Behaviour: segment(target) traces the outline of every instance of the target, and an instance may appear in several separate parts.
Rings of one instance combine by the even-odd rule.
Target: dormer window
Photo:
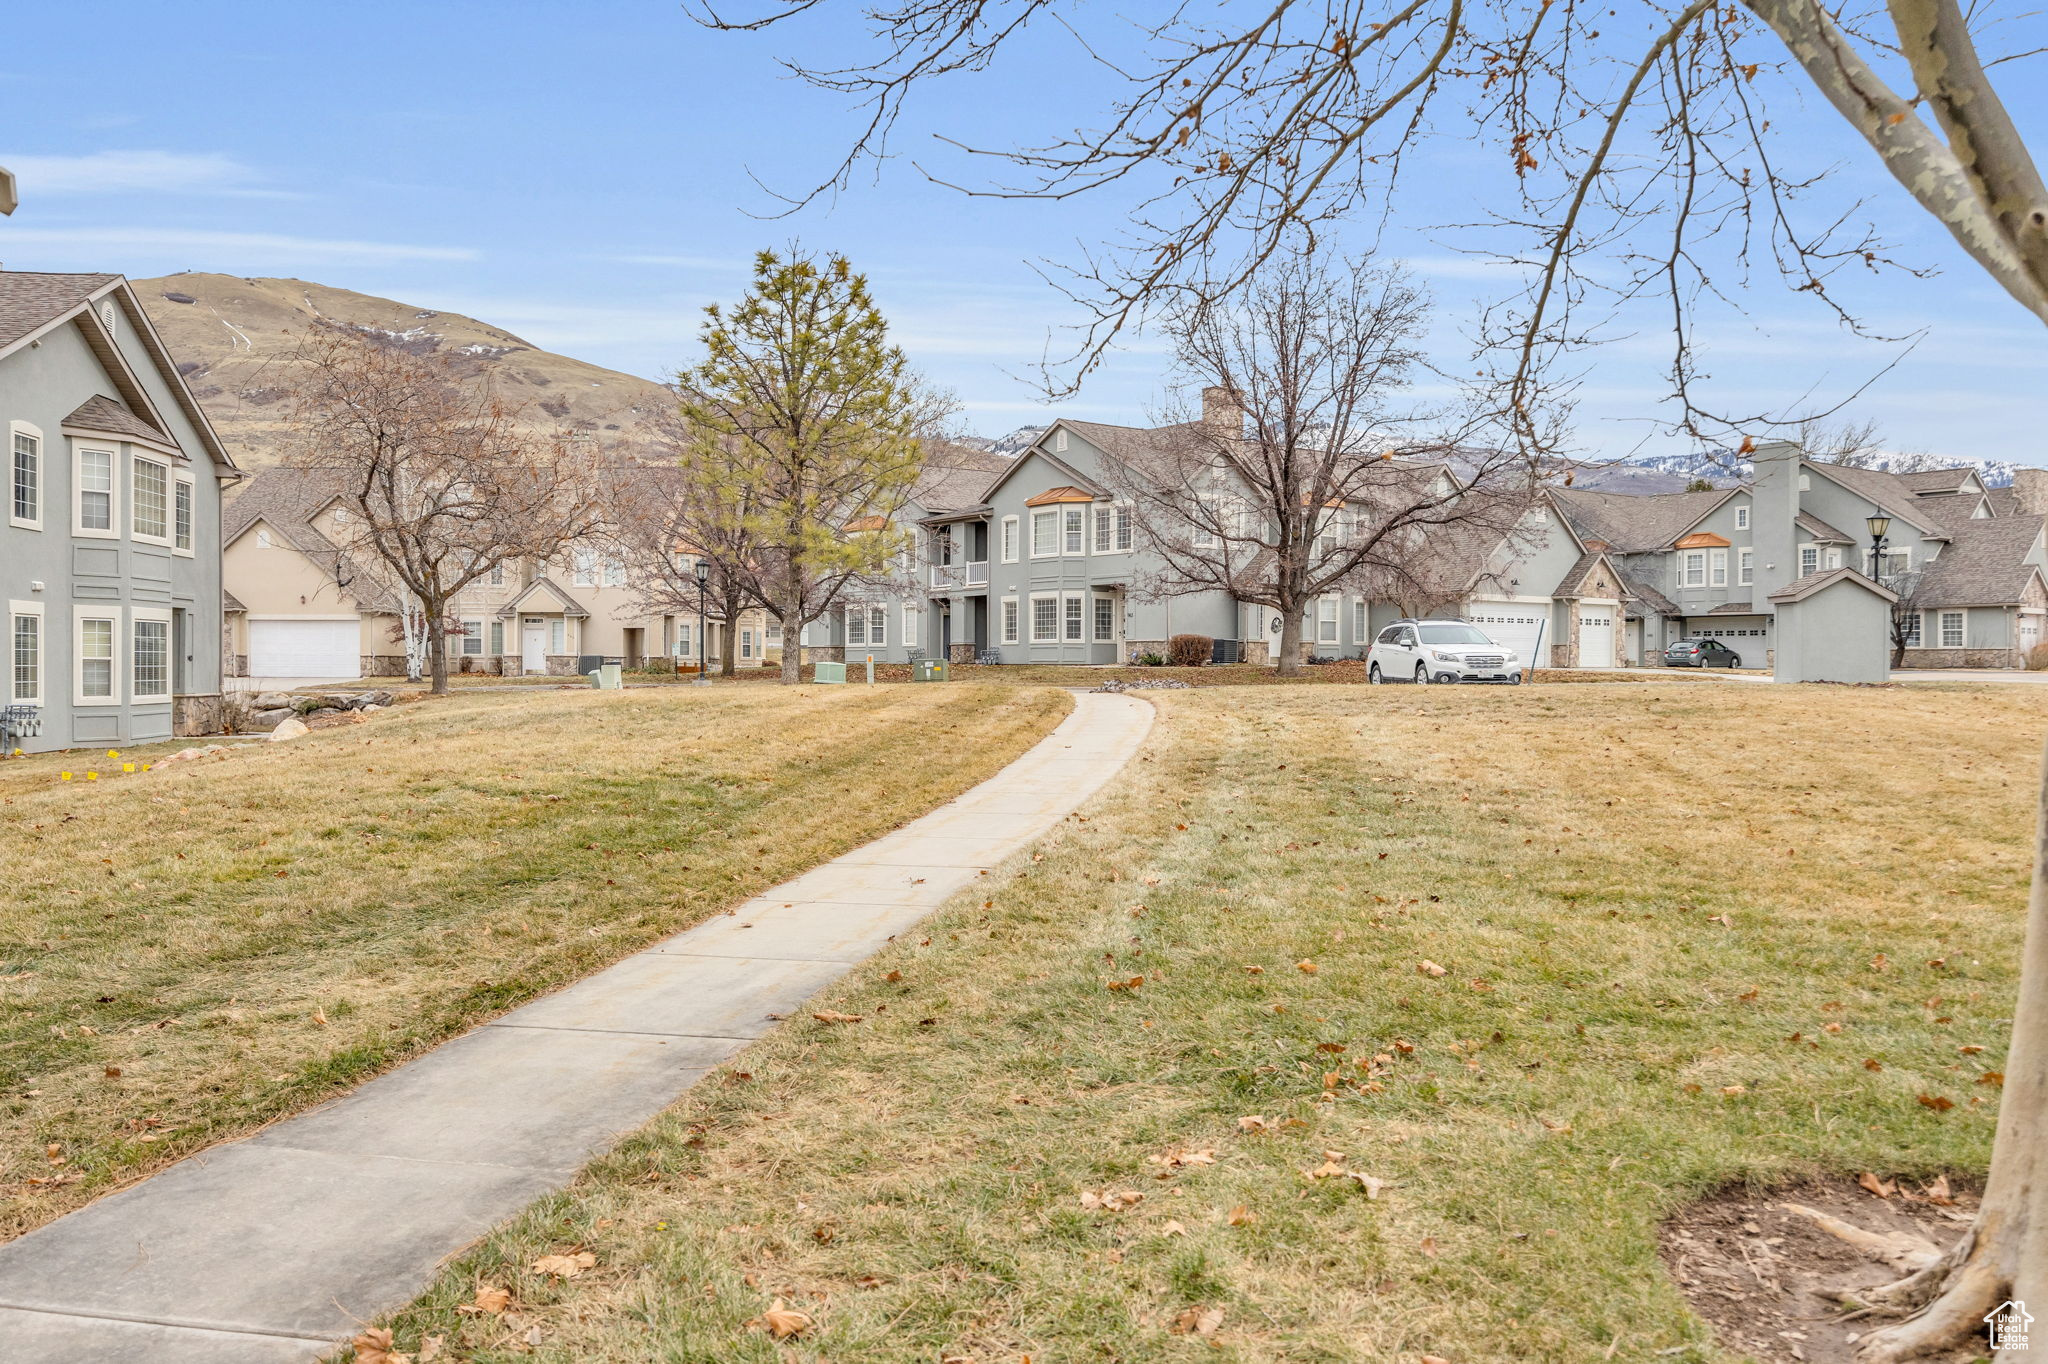
[[[1739,530],[1749,530],[1751,524],[1750,520],[1751,508],[1747,506],[1738,506],[1734,512],[1734,520],[1735,528]]]

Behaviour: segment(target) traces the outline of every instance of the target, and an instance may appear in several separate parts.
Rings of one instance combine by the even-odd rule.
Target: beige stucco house
[[[404,675],[405,661],[396,602],[372,566],[343,548],[352,540],[346,512],[328,481],[304,471],[279,467],[258,474],[224,511],[222,564],[228,603],[227,648],[232,677],[337,679]],[[729,649],[737,667],[754,668],[780,661],[780,638],[763,612],[747,611],[729,624],[714,611],[702,622],[694,612],[649,612],[643,608],[630,567],[615,549],[596,544],[569,550],[555,563],[508,563],[468,587],[450,611],[463,633],[449,640],[450,670],[513,675],[576,675],[592,657],[639,667],[663,658],[684,667],[721,666]]]

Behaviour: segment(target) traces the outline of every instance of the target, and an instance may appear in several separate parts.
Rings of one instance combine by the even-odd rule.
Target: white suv
[[[1473,682],[1520,684],[1524,679],[1524,664],[1512,650],[1499,645],[1472,624],[1450,620],[1400,620],[1383,629],[1368,650],[1369,681],[1375,685],[1388,681],[1411,681],[1419,684]]]

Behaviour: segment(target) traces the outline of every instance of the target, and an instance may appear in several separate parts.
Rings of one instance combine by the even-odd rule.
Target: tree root
[[[1916,1315],[1865,1337],[1859,1357],[1866,1364],[1906,1364],[1953,1348],[1977,1336],[1983,1319],[2004,1297],[2008,1286],[2003,1276],[1985,1259],[1965,1259],[1960,1264],[1940,1266],[1945,1275],[1936,1285],[1939,1295],[1930,1293]],[[1904,1288],[1911,1279],[1893,1287]]]
[[[1944,1258],[1940,1248],[1919,1236],[1906,1232],[1872,1232],[1810,1207],[1792,1202],[1779,1205],[1785,1210],[1808,1219],[1821,1229],[1903,1274],[1916,1278],[1929,1271]]]

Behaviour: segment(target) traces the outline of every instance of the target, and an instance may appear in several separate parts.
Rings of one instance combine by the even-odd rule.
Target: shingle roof
[[[1768,600],[1774,603],[1793,603],[1814,595],[1839,583],[1853,583],[1890,601],[1898,599],[1896,593],[1847,566],[1799,579],[1785,588],[1770,594]]]
[[[1604,493],[1561,488],[1551,490],[1551,495],[1580,538],[1603,540],[1620,553],[1643,553],[1663,550],[1739,489],[1730,488],[1690,493],[1650,494]]]
[[[9,346],[85,301],[101,289],[119,279],[120,275],[99,273],[49,273],[0,270],[0,349]]]
[[[223,611],[228,613],[241,612],[246,612],[247,608],[235,595],[223,588],[222,593],[222,601]]]
[[[1631,596],[1624,613],[1631,618],[1640,618],[1652,613],[1667,616],[1683,616],[1682,609],[1655,587],[1617,568],[1624,588]]]
[[[94,395],[63,419],[63,426],[127,436],[166,445],[174,445],[170,437],[150,423],[139,417],[121,402],[104,395]]]
[[[1729,601],[1709,609],[1705,614],[1710,615],[1744,615],[1757,614],[1753,603],[1749,601]]]
[[[964,510],[981,505],[988,487],[1015,462],[1010,457],[950,443],[932,442],[926,449],[927,462],[912,492],[912,499],[929,513],[942,514]]]
[[[2020,602],[2035,569],[2025,559],[2043,530],[2043,516],[2012,515],[1977,519],[1957,524],[1948,545],[1920,571],[1911,595],[1915,603],[1926,607],[2015,604]]]
[[[1815,471],[1880,508],[1887,513],[1925,531],[1938,535],[1946,532],[1938,517],[1905,485],[1903,476],[1808,459],[1802,466]]]
[[[2017,514],[2020,510],[2018,491],[2011,487],[1988,488],[1986,493],[1993,516],[2007,516]]]
[[[1549,595],[1553,597],[1571,597],[1579,594],[1586,580],[1605,556],[1603,550],[1589,549],[1576,561]]]
[[[1811,538],[1819,543],[1829,543],[1850,544],[1855,543],[1848,535],[1819,518],[1803,511],[1795,516],[1795,525],[1800,529],[1806,531]]]
[[[1965,466],[1959,466],[1892,475],[1903,484],[1917,493],[1948,491],[1959,491],[1968,484],[1976,470]]]
[[[392,609],[394,603],[378,578],[310,524],[313,516],[335,499],[341,489],[338,475],[287,467],[275,467],[259,472],[223,507],[221,541],[224,547],[246,532],[260,519],[347,591],[363,609]]]

